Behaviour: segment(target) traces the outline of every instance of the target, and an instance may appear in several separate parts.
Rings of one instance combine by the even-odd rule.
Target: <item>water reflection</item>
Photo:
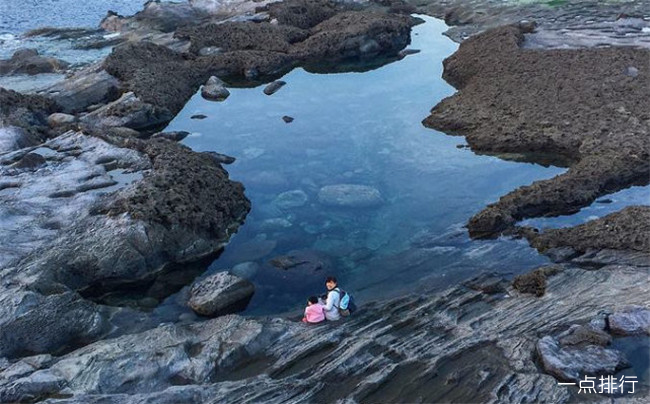
[[[206,102],[197,94],[167,129],[192,131],[184,143],[196,150],[213,150],[237,157],[237,162],[227,167],[233,179],[243,182],[254,208],[221,257],[211,265],[211,272],[233,268],[256,283],[256,293],[246,313],[255,314],[274,313],[302,306],[305,297],[322,289],[324,276],[334,273],[360,300],[393,295],[429,286],[445,287],[484,270],[513,274],[547,262],[524,242],[511,240],[470,241],[463,226],[469,217],[513,188],[559,174],[563,169],[501,160],[495,157],[474,155],[471,151],[456,146],[464,141],[424,128],[419,122],[437,102],[455,91],[441,79],[443,58],[454,52],[457,45],[442,35],[447,28],[441,21],[425,17],[426,23],[414,28],[412,47],[423,52],[367,73],[311,74],[297,68],[283,78],[288,84],[271,97],[263,94],[261,88],[231,90],[231,96],[223,103]],[[340,207],[322,203],[321,188],[339,183],[369,186],[380,192],[383,203],[364,208]],[[287,253],[309,262],[286,270],[274,268],[268,260]],[[191,120],[190,116],[204,114],[207,119]],[[294,117],[294,122],[284,123],[283,116]]]

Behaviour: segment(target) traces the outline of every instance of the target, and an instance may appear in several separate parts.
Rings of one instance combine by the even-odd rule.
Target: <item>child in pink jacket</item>
[[[306,309],[305,310],[305,314],[302,321],[306,323],[319,323],[325,320],[324,308],[319,302],[317,296],[311,296],[308,300]]]

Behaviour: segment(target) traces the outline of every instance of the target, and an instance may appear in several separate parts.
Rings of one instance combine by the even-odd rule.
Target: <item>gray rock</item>
[[[212,151],[209,151],[205,152],[201,152],[211,157],[215,161],[220,164],[231,164],[236,161],[236,158],[223,154]]]
[[[275,93],[286,84],[286,82],[281,80],[279,80],[271,83],[266,86],[263,91],[265,95],[271,95]]]
[[[254,293],[254,288],[253,284],[246,280],[225,272],[221,272],[196,281],[192,286],[190,290],[190,298],[187,304],[198,314],[211,317],[228,313],[240,310],[244,308]]]
[[[365,185],[347,184],[338,184],[325,186],[321,188],[318,194],[319,203],[328,206],[350,208],[372,208],[380,206],[384,202],[378,189]]]
[[[282,209],[291,209],[301,207],[305,205],[309,199],[307,195],[304,191],[298,189],[284,192],[278,195],[275,199],[273,203],[278,207]]]
[[[231,94],[225,86],[225,83],[215,76],[211,76],[208,80],[205,85],[201,89],[201,94],[204,99],[212,101],[222,101],[226,99]]]
[[[294,118],[289,116],[283,116],[282,118],[285,123],[290,123],[294,121]]]
[[[36,49],[20,49],[14,53],[10,59],[6,60],[0,60],[0,75],[7,75],[22,74],[35,75],[43,73],[52,73],[64,71],[68,66],[67,62],[54,58],[41,56]]]
[[[587,345],[583,347],[579,347],[569,346],[565,347],[561,346],[559,342],[550,336],[545,336],[537,342],[536,350],[545,371],[554,376],[560,380],[573,381],[578,382],[584,375],[613,374],[629,365],[623,353],[616,350],[604,348],[598,345]]]
[[[59,113],[53,113],[48,118],[48,124],[53,127],[56,127],[73,124],[76,120],[75,116],[69,114]]]
[[[120,127],[125,127],[139,131],[161,126],[170,121],[173,117],[169,110],[141,101],[133,92],[127,92],[118,99],[100,108],[85,115],[81,120],[87,129],[103,133],[107,128]]]
[[[401,59],[406,57],[407,56],[416,54],[422,52],[418,49],[402,49],[398,54],[398,58],[400,58]]]
[[[631,306],[625,308],[622,310],[609,315],[607,319],[608,321],[610,332],[617,335],[634,335],[645,334],[650,335],[650,309],[642,306]]]
[[[58,105],[62,108],[62,112],[71,114],[89,110],[92,105],[102,105],[113,101],[119,98],[121,94],[120,85],[119,81],[114,77],[106,72],[101,66],[96,65],[92,65],[77,72],[72,76],[43,90],[42,94],[53,100]]]

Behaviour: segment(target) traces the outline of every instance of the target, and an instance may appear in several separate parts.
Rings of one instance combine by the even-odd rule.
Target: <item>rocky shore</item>
[[[569,22],[551,18],[559,12],[535,4],[513,8],[490,1],[367,1],[287,0],[282,2],[193,0],[186,3],[147,2],[143,11],[129,18],[109,13],[101,25],[102,33],[83,40],[88,49],[114,46],[106,59],[70,72],[69,78],[31,96],[0,88],[0,215],[4,222],[0,236],[0,402],[88,403],[349,402],[568,402],[578,399],[577,390],[557,385],[558,381],[577,381],[583,375],[612,374],[631,366],[632,355],[616,344],[626,338],[648,339],[650,332],[650,207],[633,207],[575,227],[542,231],[517,225],[525,217],[571,214],[603,195],[634,185],[646,185],[650,177],[649,52],[644,48],[527,49],[553,48],[568,37],[556,34]],[[536,161],[562,161],[569,169],[563,175],[514,190],[473,217],[467,226],[472,237],[522,236],[558,265],[540,267],[512,281],[486,274],[441,292],[368,303],[343,324],[309,327],[285,318],[247,318],[236,314],[254,293],[254,287],[231,271],[197,279],[243,221],[251,207],[242,184],[231,180],[223,166],[235,159],[218,153],[199,153],[177,143],[186,133],[159,133],[213,75],[229,85],[251,86],[273,81],[297,65],[312,71],[361,71],[397,60],[409,42],[414,10],[443,17],[453,28],[448,34],[463,44],[445,63],[444,78],[460,91],[434,107],[424,125],[465,137],[473,151]],[[628,15],[617,26],[609,4],[571,23],[572,30],[588,29],[596,38],[645,43],[644,33]],[[350,184],[322,188],[317,197],[325,205],[377,207],[385,201],[377,189]],[[161,318],[152,311],[167,297],[189,284],[182,301],[204,318]],[[15,74],[25,59],[39,56],[24,52],[1,64],[3,74]],[[647,369],[641,370],[636,401],[648,395]],[[569,17],[595,3],[582,0],[566,6]],[[58,60],[37,60],[37,65],[57,70],[69,68]],[[296,254],[273,263],[279,267],[304,264]],[[30,35],[80,35],[78,31],[48,29]],[[521,18],[526,12],[541,21],[541,29]],[[635,1],[624,5],[639,13],[650,13]],[[601,25],[585,27],[589,17]]]
[[[647,185],[650,178],[650,131],[648,111],[643,102],[650,94],[648,79],[650,51],[642,48],[617,47],[567,50],[529,50],[520,48],[529,26],[516,25],[491,30],[473,37],[462,43],[457,53],[445,60],[444,78],[461,91],[439,103],[424,122],[426,126],[465,136],[472,150],[479,153],[514,153],[526,156],[528,160],[547,159],[550,153],[567,162],[569,168],[566,173],[515,190],[473,217],[468,224],[470,234],[477,237],[493,237],[510,228],[523,218],[571,214],[595,201],[598,197],[634,185]]]

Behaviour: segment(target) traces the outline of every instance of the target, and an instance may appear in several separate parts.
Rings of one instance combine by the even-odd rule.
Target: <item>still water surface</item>
[[[563,169],[501,160],[495,157],[479,156],[456,146],[464,143],[463,137],[451,137],[423,127],[421,121],[435,104],[455,90],[441,79],[443,59],[454,52],[458,46],[441,34],[448,28],[439,20],[425,17],[426,23],[414,28],[411,47],[422,51],[405,59],[366,73],[313,74],[297,68],[283,78],[288,84],[272,96],[263,95],[262,88],[231,89],[231,95],[224,103],[205,102],[198,93],[166,129],[192,132],[184,143],[198,151],[218,151],[238,158],[228,169],[232,179],[243,182],[253,209],[220,258],[212,264],[210,271],[222,271],[247,262],[236,271],[254,282],[257,290],[246,313],[255,314],[275,313],[300,307],[308,295],[322,291],[325,275],[337,275],[343,285],[363,301],[430,287],[444,288],[485,270],[514,275],[548,261],[523,242],[514,240],[470,241],[463,227],[467,220],[489,203],[518,186],[562,173]],[[340,208],[320,204],[318,194],[321,187],[337,184],[358,184],[377,188],[385,203],[373,208]],[[284,270],[269,265],[270,259],[293,251],[319,264]],[[287,125],[281,118],[286,115],[296,119]],[[200,113],[208,117],[200,120],[190,118]]]

